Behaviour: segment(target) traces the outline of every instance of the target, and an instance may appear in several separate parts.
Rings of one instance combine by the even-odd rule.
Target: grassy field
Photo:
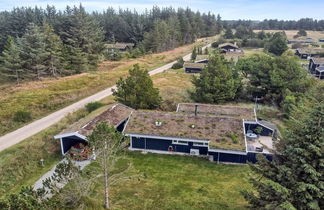
[[[191,80],[193,75],[191,74],[184,73],[184,72],[183,68],[179,70],[169,70],[159,74],[155,75],[152,77],[154,85],[154,86],[159,88],[162,99],[163,97],[163,102],[161,108],[162,110],[169,111],[175,111],[176,109],[177,104],[181,102],[191,102],[188,91],[189,90],[194,87],[192,86]]]
[[[178,57],[186,54],[190,52],[193,46],[206,44],[208,41],[203,39],[194,44],[183,46],[170,51],[156,54],[147,55],[137,59],[130,59],[113,62],[104,62],[98,67],[98,71],[92,72],[56,79],[47,79],[40,81],[29,82],[17,85],[5,85],[0,88],[0,136],[18,128],[29,122],[15,122],[13,119],[14,113],[20,110],[30,111],[32,115],[33,120],[38,119],[48,114],[66,106],[85,97],[95,93],[103,89],[114,85],[118,78],[126,76],[130,68],[137,63],[141,66],[149,70],[156,68],[174,60]]]
[[[225,165],[212,163],[205,159],[186,156],[165,155],[151,154],[142,154],[138,152],[127,152],[127,158],[134,166],[144,178],[122,182],[112,186],[110,192],[112,209],[158,209],[183,209],[187,210],[196,209],[246,209],[246,202],[240,192],[242,190],[251,189],[248,179],[249,168],[245,165]],[[88,209],[102,209],[103,199],[104,197],[102,180],[98,179],[89,197],[83,200],[83,205]],[[95,164],[91,164],[86,170],[93,171],[99,170]]]
[[[317,40],[324,37],[324,31],[306,31],[307,33],[307,37],[310,37],[316,40]],[[298,30],[284,30],[285,31],[286,34],[288,39],[293,39],[293,36],[297,34]],[[264,30],[265,32],[276,33],[274,32],[279,32],[284,31],[282,30]],[[262,30],[254,30],[254,32],[258,32]]]

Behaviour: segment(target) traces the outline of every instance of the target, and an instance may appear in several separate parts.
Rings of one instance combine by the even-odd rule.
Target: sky
[[[101,11],[110,6],[116,8],[131,9],[135,9],[140,12],[155,5],[162,6],[185,7],[189,7],[194,10],[198,10],[201,12],[207,12],[209,11],[215,14],[220,14],[223,20],[249,19],[252,20],[274,19],[293,20],[297,20],[301,18],[308,17],[316,19],[324,19],[324,0],[312,0],[310,4],[308,0],[90,0],[86,1],[80,0],[77,1],[73,0],[0,0],[0,11],[10,10],[14,7],[27,6],[39,6],[44,8],[47,5],[54,5],[59,9],[64,9],[68,5],[78,5],[80,2],[85,7],[87,11]]]

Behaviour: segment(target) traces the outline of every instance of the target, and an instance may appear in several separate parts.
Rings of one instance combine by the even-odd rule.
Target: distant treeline
[[[130,42],[135,43],[137,51],[142,54],[149,52],[159,52],[175,48],[181,45],[194,42],[197,38],[215,35],[222,30],[222,23],[221,18],[210,13],[204,13],[194,12],[188,8],[184,9],[164,8],[155,7],[142,13],[135,11],[109,8],[103,12],[87,13],[84,8],[80,6],[68,7],[63,11],[59,11],[53,6],[49,6],[45,9],[37,8],[18,8],[0,13],[0,77],[15,81],[38,79],[42,77],[69,75],[91,70],[95,70],[103,52],[105,43],[124,42]]]
[[[235,28],[239,26],[243,26],[248,27],[252,29],[267,30],[302,30],[300,29],[307,30],[313,30],[320,31],[324,30],[324,20],[317,20],[310,18],[303,18],[299,20],[284,20],[270,19],[266,19],[262,21],[242,20],[224,21],[224,24],[230,27]]]

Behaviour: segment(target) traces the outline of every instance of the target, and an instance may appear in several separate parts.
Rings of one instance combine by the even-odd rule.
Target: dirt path
[[[81,100],[64,108],[53,113],[45,117],[35,121],[27,125],[5,135],[0,137],[0,151],[10,147],[22,141],[27,138],[32,136],[39,132],[56,123],[60,121],[64,117],[69,114],[83,107],[88,103],[100,100],[111,95],[112,95],[112,89],[116,88],[116,86],[113,86]],[[176,61],[164,65],[149,72],[150,76],[160,73],[166,70],[171,68],[171,67]],[[187,55],[182,58],[186,61],[190,60],[191,53]],[[209,44],[202,48],[210,47],[210,44]]]

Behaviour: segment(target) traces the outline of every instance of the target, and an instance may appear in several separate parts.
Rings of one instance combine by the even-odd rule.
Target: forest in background
[[[249,28],[253,30],[305,30],[309,30],[320,31],[324,30],[324,20],[318,20],[310,18],[302,18],[298,20],[286,20],[270,19],[266,19],[262,21],[244,20],[230,20],[224,21],[224,24],[229,27],[233,28],[237,28],[239,26],[243,26]]]
[[[222,29],[221,18],[210,13],[203,13],[181,8],[175,9],[171,7],[165,8],[155,7],[140,14],[135,11],[109,8],[101,13],[97,12],[87,13],[83,5],[68,7],[63,11],[59,11],[53,6],[49,6],[45,9],[39,8],[15,8],[11,11],[0,12],[0,73],[2,80],[15,82],[40,79],[44,77],[55,77],[75,74],[95,70],[102,57],[105,47],[105,43],[126,42],[133,42],[136,46],[136,53],[140,55],[168,50],[186,44],[193,43],[197,38],[211,36],[220,33]]]

